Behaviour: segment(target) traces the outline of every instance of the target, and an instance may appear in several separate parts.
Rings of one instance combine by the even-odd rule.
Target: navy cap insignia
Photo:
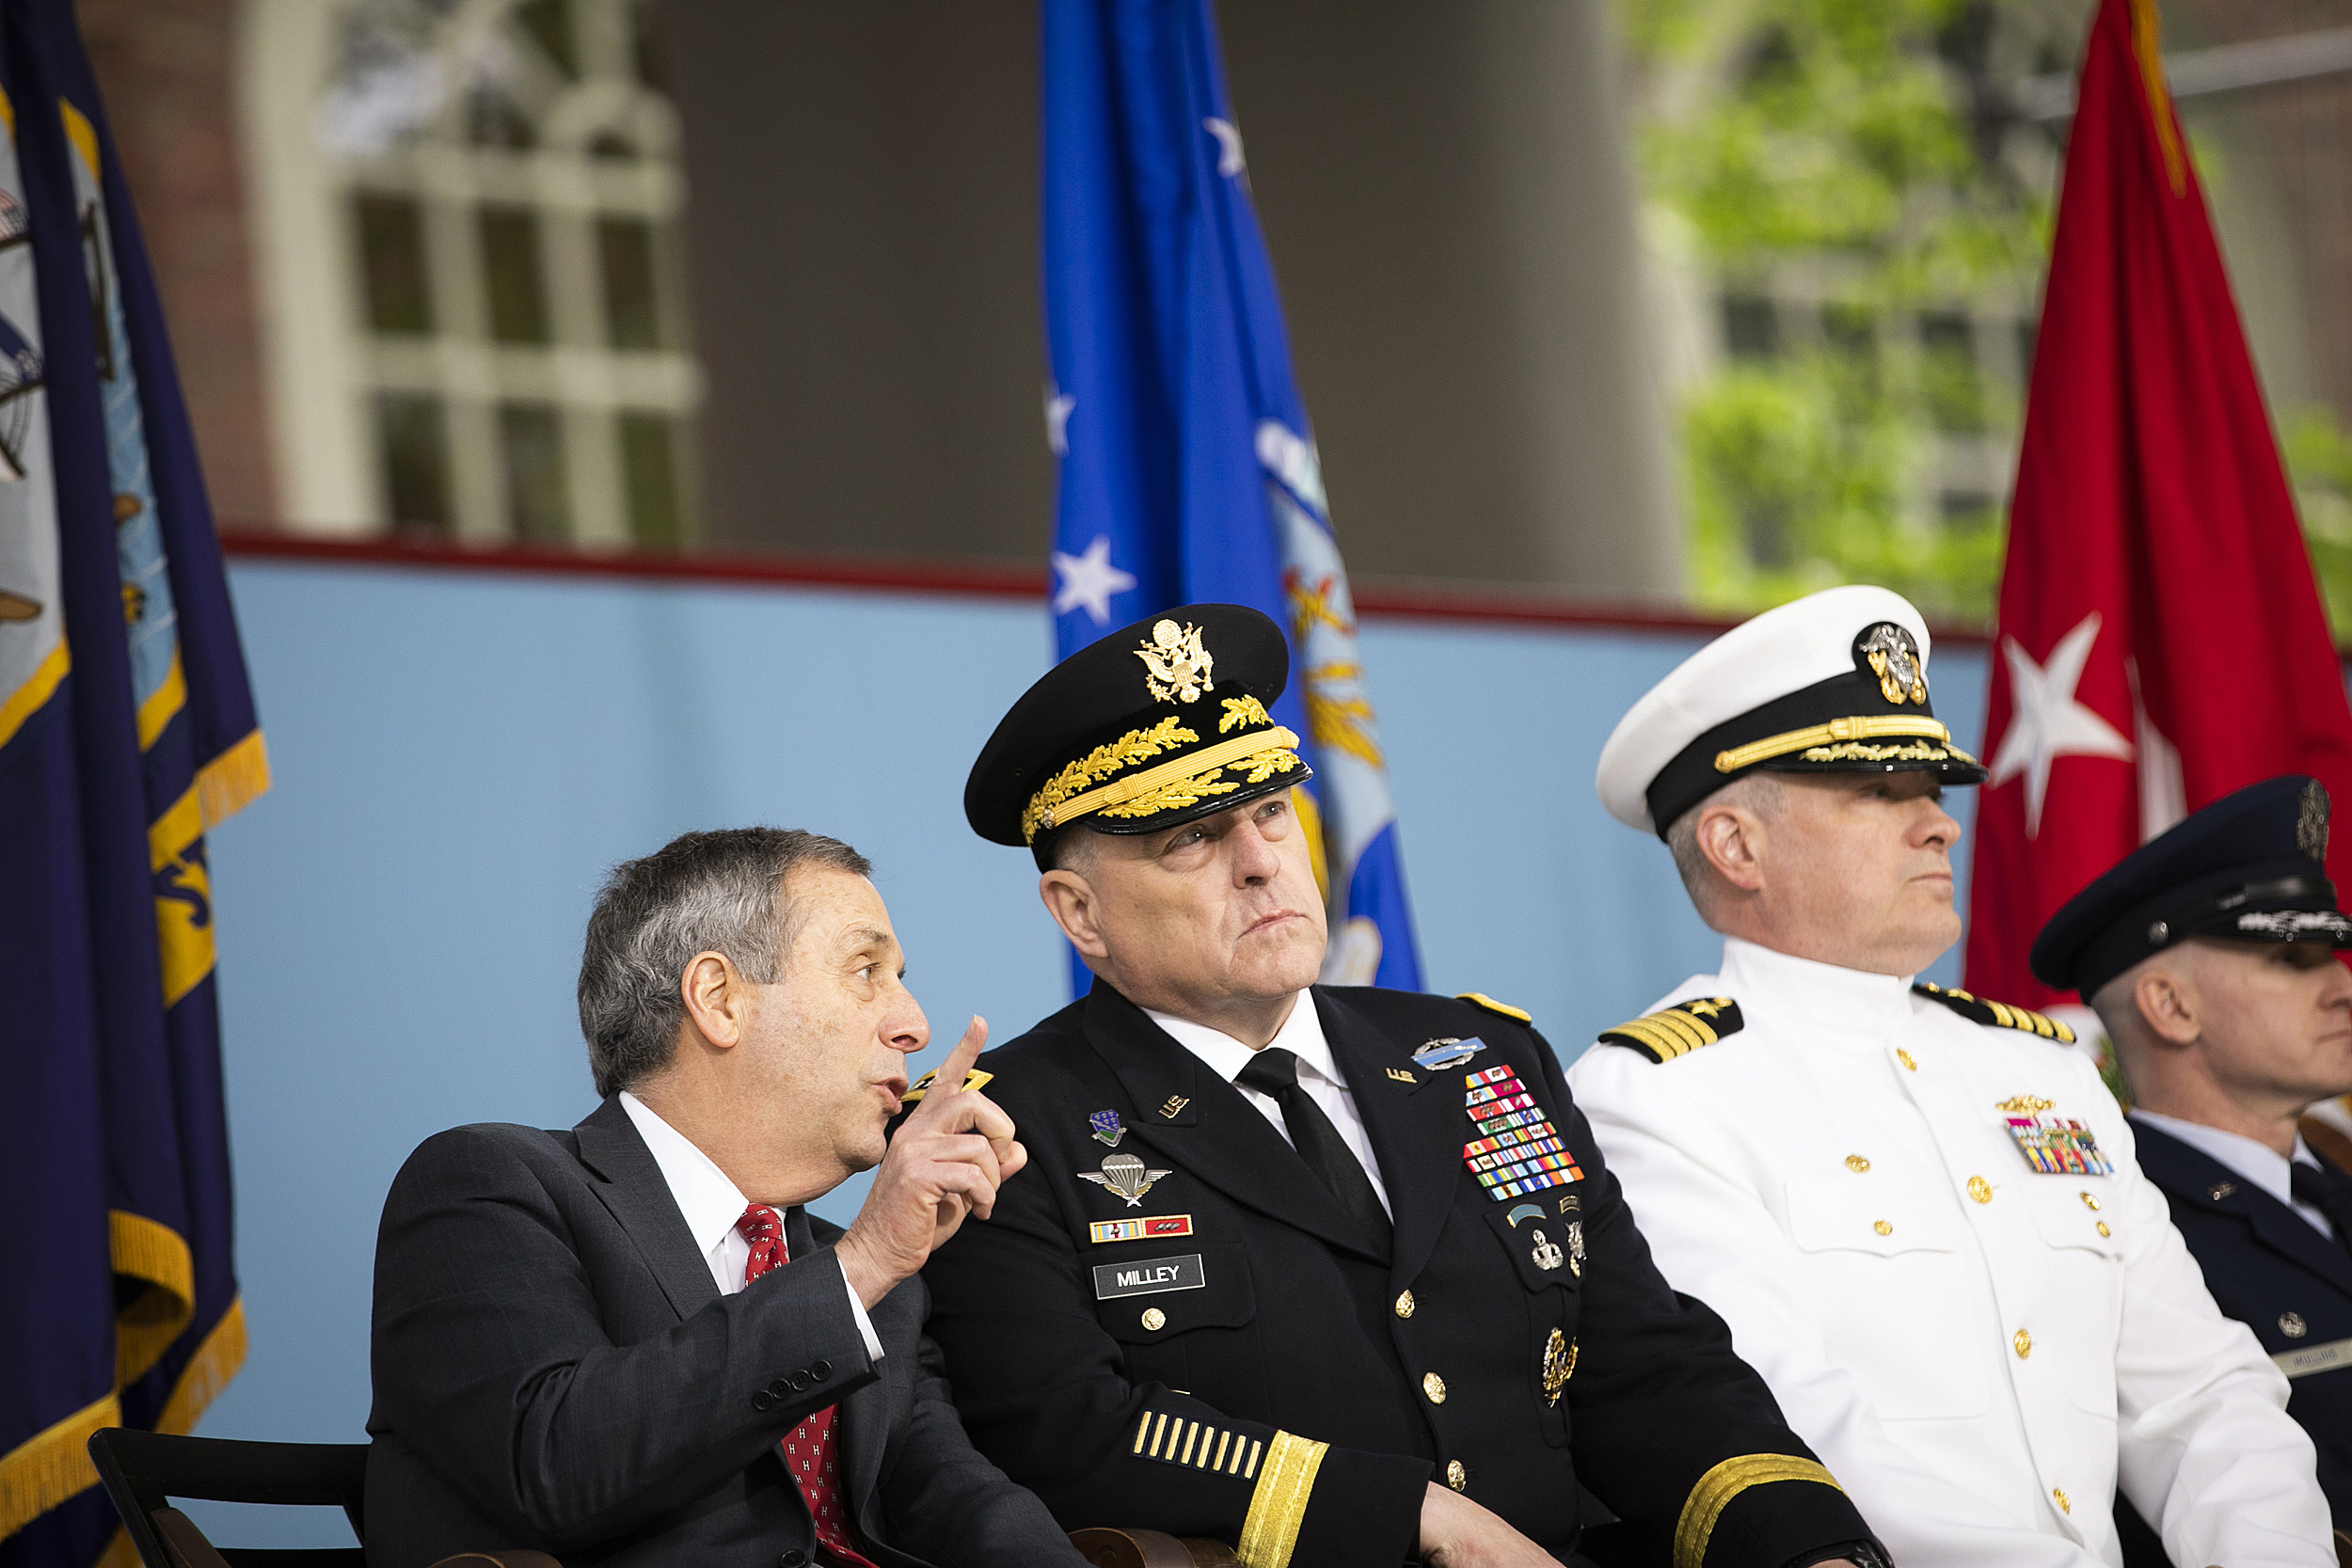
[[[1153,626],[1149,641],[1134,651],[1147,668],[1147,689],[1154,701],[1180,700],[1187,705],[1196,701],[1212,683],[1215,658],[1204,649],[1200,628],[1187,624],[1180,627],[1172,619],[1161,619]]]
[[[1125,1130],[1116,1110],[1107,1109],[1091,1114],[1089,1119],[1093,1137],[1106,1146],[1115,1148],[1124,1134]]]
[[[1892,622],[1880,622],[1868,627],[1856,643],[1856,653],[1878,680],[1883,696],[1889,704],[1899,705],[1908,701],[1925,707],[1930,696],[1915,641],[1907,628]]]
[[[1475,1037],[1466,1038],[1448,1037],[1430,1040],[1412,1053],[1412,1061],[1426,1070],[1439,1070],[1460,1064],[1485,1049],[1483,1041]]]
[[[2325,863],[2328,843],[2330,806],[2328,791],[2315,778],[2307,782],[2300,792],[2296,837],[2298,849],[2308,858]]]
[[[1130,1207],[1139,1207],[1142,1198],[1157,1181],[1171,1174],[1168,1170],[1149,1170],[1141,1158],[1130,1153],[1115,1153],[1104,1158],[1099,1172],[1077,1172],[1080,1179],[1105,1188],[1122,1197]]]

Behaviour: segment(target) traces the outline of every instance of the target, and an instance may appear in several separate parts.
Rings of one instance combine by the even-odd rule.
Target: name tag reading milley
[[[1201,1288],[1205,1285],[1202,1255],[1193,1254],[1096,1266],[1092,1269],[1098,1300]]]

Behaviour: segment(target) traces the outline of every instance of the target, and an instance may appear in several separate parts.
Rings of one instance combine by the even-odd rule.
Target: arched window
[[[676,113],[662,91],[646,0],[261,0],[247,10],[243,99],[265,264],[262,288],[281,490],[289,525],[351,532],[395,526],[474,539],[672,546],[694,538],[691,422],[703,392],[685,312],[677,232],[683,197]]]

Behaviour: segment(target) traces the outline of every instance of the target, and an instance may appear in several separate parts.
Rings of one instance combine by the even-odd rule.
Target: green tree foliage
[[[1975,343],[2002,322],[2029,320],[2048,248],[2054,157],[2048,136],[2007,108],[2007,88],[2020,71],[2043,69],[2049,42],[2080,27],[2084,0],[1620,0],[1639,95],[1637,148],[1649,198],[1686,235],[1695,261],[1725,299],[1731,358],[1684,392],[1678,428],[1692,531],[1692,594],[1707,606],[1746,611],[1837,581],[1870,580],[1899,588],[1940,618],[1988,617],[1999,572],[2001,534],[1995,497],[1944,496],[1932,479],[1943,443],[2012,437],[2019,401],[2013,372],[1988,379]]]

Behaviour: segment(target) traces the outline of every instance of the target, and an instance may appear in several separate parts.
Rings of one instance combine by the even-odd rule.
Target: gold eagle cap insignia
[[[1883,698],[1898,706],[1908,701],[1925,707],[1930,696],[1915,642],[1907,629],[1890,621],[1871,626],[1858,647],[1872,673],[1878,679]]]
[[[1196,702],[1213,682],[1214,657],[1204,647],[1200,628],[1164,618],[1155,623],[1149,640],[1134,651],[1147,668],[1147,689],[1154,701]]]

